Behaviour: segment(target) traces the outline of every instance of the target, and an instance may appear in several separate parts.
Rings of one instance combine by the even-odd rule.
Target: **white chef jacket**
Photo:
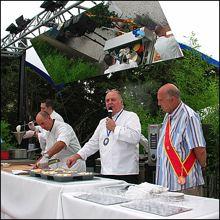
[[[155,49],[160,55],[161,60],[165,60],[172,59],[180,57],[184,56],[183,55],[179,45],[174,36],[173,35],[168,37],[163,36],[159,37],[156,41],[155,45],[154,46]]]
[[[51,131],[47,131],[45,136],[46,142],[46,146],[45,150],[48,151],[56,142],[61,141],[65,143],[66,145],[61,151],[51,157],[51,159],[53,158],[57,158],[61,161],[58,165],[59,167],[63,166],[61,167],[67,168],[66,163],[67,158],[78,152],[81,148],[80,144],[76,135],[74,131],[70,125],[64,122],[61,122],[57,120],[55,120],[52,128]],[[70,168],[81,172],[87,171],[86,170],[86,166],[85,161],[82,160],[78,160],[76,164],[75,164]],[[54,165],[50,165],[51,168]]]
[[[55,119],[59,121],[64,122],[64,121],[61,115],[59,114],[54,110],[53,111],[50,115],[51,118],[54,119]]]
[[[35,126],[40,133],[38,134],[38,138],[42,151],[45,151],[46,143],[46,139],[44,137],[47,131],[39,126]],[[51,118],[54,119],[58,120],[59,121],[64,122],[64,121],[61,115],[59,115],[54,109],[53,111],[50,115]]]
[[[114,132],[111,131],[109,135],[109,142],[106,146],[102,143],[107,136],[106,122],[106,118],[102,119],[96,129],[93,135],[87,143],[79,150],[78,154],[85,160],[91,155],[100,150],[101,168],[101,174],[106,175],[126,175],[139,174],[139,144],[141,132],[141,126],[139,118],[136,113],[123,110],[121,114],[119,113],[112,117],[116,121],[116,126]],[[118,114],[120,116],[117,118]]]

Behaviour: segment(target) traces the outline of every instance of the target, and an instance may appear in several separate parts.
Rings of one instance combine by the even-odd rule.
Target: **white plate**
[[[184,197],[184,193],[174,192],[165,192],[161,194],[161,196],[170,197],[180,198]]]

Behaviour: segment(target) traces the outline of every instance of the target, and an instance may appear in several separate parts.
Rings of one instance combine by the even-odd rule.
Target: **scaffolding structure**
[[[65,22],[74,17],[89,9],[103,1],[73,1],[73,3],[67,7],[64,4],[52,9],[53,10],[48,10],[47,8],[35,16],[31,19],[29,19],[27,26],[22,30],[18,33],[11,33],[1,39],[1,56],[12,57],[20,57],[28,49],[32,47],[31,40],[36,37],[55,27],[59,30]],[[60,4],[64,1],[53,1],[54,4]],[[90,5],[90,7],[87,6]]]

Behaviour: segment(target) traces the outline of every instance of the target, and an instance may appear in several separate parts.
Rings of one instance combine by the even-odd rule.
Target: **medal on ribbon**
[[[185,184],[186,180],[186,179],[183,174],[183,163],[182,165],[182,169],[181,167],[182,171],[181,169],[181,174],[182,175],[178,176],[178,178],[177,182],[181,185]]]
[[[109,138],[107,137],[106,137],[103,142],[103,145],[106,146],[109,142]]]
[[[185,184],[186,181],[184,176],[179,176],[178,179],[178,183],[181,185]]]

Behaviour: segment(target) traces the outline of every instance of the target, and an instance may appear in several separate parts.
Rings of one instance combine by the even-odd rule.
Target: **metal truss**
[[[20,56],[28,49],[32,47],[31,40],[32,39],[44,33],[52,28],[56,27],[58,29],[68,20],[72,17],[76,16],[98,4],[104,1],[73,1],[73,3],[67,7],[59,8],[52,12],[47,10],[42,11],[42,12],[30,19],[30,23],[26,26],[24,30],[17,34],[9,34],[1,40],[1,56],[12,57],[16,57]],[[87,6],[90,5],[90,7]]]

